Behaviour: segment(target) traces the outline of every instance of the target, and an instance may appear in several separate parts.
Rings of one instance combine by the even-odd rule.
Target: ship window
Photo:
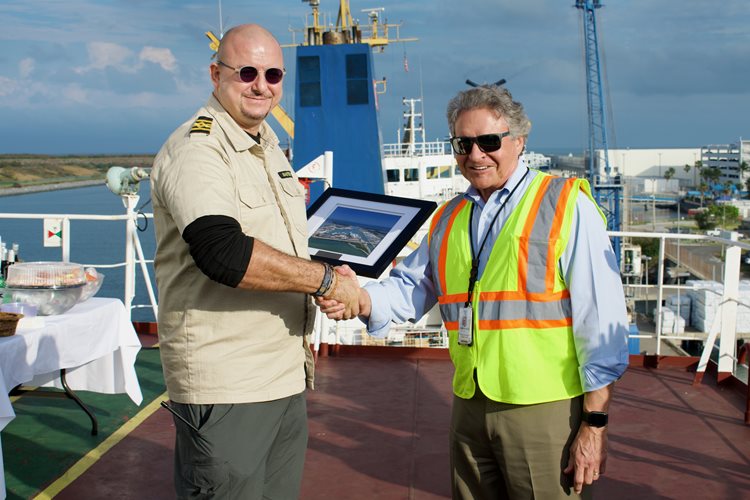
[[[460,169],[460,168],[457,164],[455,165],[454,166],[454,175],[459,176],[457,175],[462,175]]]
[[[369,100],[368,90],[369,91],[367,64],[367,58],[365,54],[348,54],[346,58],[347,97],[347,104],[368,104]]]
[[[308,107],[321,106],[320,64],[320,60],[318,56],[304,56],[298,58],[298,64],[300,99],[300,107]]]
[[[404,180],[407,181],[415,181],[419,180],[419,172],[418,168],[409,168],[404,170]]]
[[[386,174],[387,172],[387,181],[390,182],[399,182],[400,180],[400,171],[397,169],[387,169]]]
[[[451,170],[451,166],[445,165],[447,166],[432,166],[426,167],[426,179],[443,178],[450,178]]]

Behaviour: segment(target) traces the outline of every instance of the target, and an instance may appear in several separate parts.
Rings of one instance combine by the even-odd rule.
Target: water
[[[113,194],[103,185],[80,188],[0,197],[0,213],[79,214],[120,215],[126,213],[121,198]],[[125,221],[85,221],[73,220],[70,224],[70,260],[88,266],[117,263],[125,261]],[[18,220],[0,219],[0,236],[9,248],[14,241],[20,244],[20,258],[25,261],[60,261],[62,257],[62,248],[44,248],[43,220]],[[106,275],[102,288],[96,296],[124,299],[124,268],[99,268]],[[140,227],[147,226],[145,231],[138,232],[145,258],[152,261],[155,250],[155,240],[152,220],[139,219]],[[136,268],[136,294],[133,304],[150,304],[140,266]],[[135,308],[132,315],[133,319],[139,321],[155,321],[151,308]],[[150,201],[150,187],[146,181],[140,184],[138,208]],[[149,272],[153,280],[153,265],[149,264]],[[151,212],[151,206],[144,206],[143,212]]]

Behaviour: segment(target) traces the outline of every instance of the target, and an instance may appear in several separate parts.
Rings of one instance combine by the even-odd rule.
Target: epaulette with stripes
[[[189,133],[191,134],[196,133],[209,134],[213,123],[213,118],[205,116],[199,116],[192,125]]]

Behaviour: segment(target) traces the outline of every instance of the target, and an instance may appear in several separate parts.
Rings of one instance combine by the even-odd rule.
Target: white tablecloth
[[[66,381],[72,390],[85,390],[108,394],[127,393],[135,404],[140,405],[143,398],[134,367],[136,356],[142,346],[120,300],[107,298],[92,298],[61,315],[44,317],[44,326],[35,328],[19,328],[13,336],[0,338],[0,431],[16,416],[7,393],[19,384],[38,386],[44,385],[61,387],[59,380],[60,369],[66,368]],[[0,497],[5,498],[5,485],[0,446]]]

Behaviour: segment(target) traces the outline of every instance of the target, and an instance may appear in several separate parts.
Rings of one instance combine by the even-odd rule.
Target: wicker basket
[[[0,312],[0,337],[5,337],[14,335],[19,320],[24,316],[23,314],[11,313]]]

